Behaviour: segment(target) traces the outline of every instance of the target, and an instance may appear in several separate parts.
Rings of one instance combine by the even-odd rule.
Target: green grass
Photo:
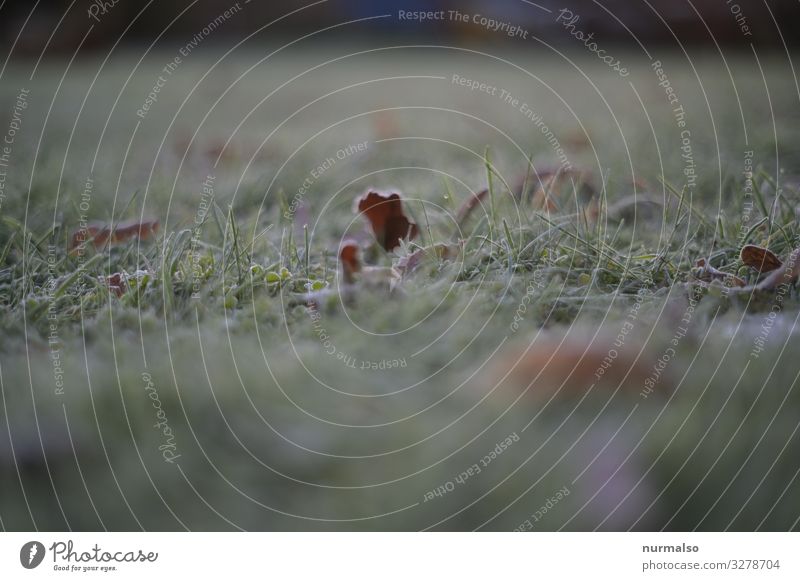
[[[45,62],[32,80],[21,66],[0,89],[4,111],[21,85],[32,89],[0,213],[0,377],[2,381],[0,518],[5,529],[453,529],[512,529],[531,521],[533,529],[797,529],[800,504],[796,323],[800,310],[796,289],[787,291],[777,318],[769,319],[777,293],[732,294],[718,284],[700,286],[691,278],[698,257],[753,284],[758,279],[737,258],[743,242],[767,246],[784,259],[798,243],[797,120],[793,82],[779,60],[763,59],[775,125],[756,66],[746,55],[730,60],[743,113],[719,64],[712,57],[695,62],[703,87],[680,59],[662,59],[687,113],[699,181],[691,193],[684,185],[679,128],[647,62],[632,67],[631,82],[647,107],[646,114],[629,84],[573,54],[595,85],[557,61],[514,55],[551,88],[514,69],[474,55],[433,55],[416,48],[418,59],[362,54],[304,76],[256,108],[233,137],[232,130],[261,99],[319,59],[312,52],[263,64],[236,81],[261,55],[248,54],[200,79],[217,58],[210,54],[182,65],[141,124],[135,113],[169,54],[151,56],[125,81],[135,60],[119,54],[78,109],[100,61],[74,64],[46,115],[66,63]],[[459,260],[430,259],[393,293],[364,281],[340,300],[336,253],[341,238],[364,229],[352,201],[369,186],[402,190],[421,236],[397,254],[462,237],[465,249]],[[641,307],[625,349],[651,369],[692,313],[659,386],[646,399],[633,378],[584,392],[588,378],[574,376],[558,396],[535,398],[516,379],[498,384],[497,365],[515,348],[553,338],[610,347],[641,292]],[[601,203],[601,221],[585,220],[568,201],[563,212],[546,215],[512,192],[519,179],[555,162],[551,146],[517,109],[450,84],[452,73],[483,79],[524,98],[561,140],[585,127],[593,147],[567,149],[574,166],[589,169]],[[158,238],[69,255],[66,247],[83,214],[107,224],[146,216],[162,222]],[[305,230],[291,202],[310,172],[343,146],[367,141],[367,152],[336,161],[302,195],[310,220]],[[633,193],[632,176],[648,185],[644,193],[665,201],[664,211],[627,217],[614,203]],[[425,493],[452,482],[513,433],[519,438],[476,473],[428,502]],[[452,217],[471,192],[488,187],[491,193],[457,235]],[[755,150],[753,209],[744,195],[744,150]],[[120,272],[128,274],[128,291],[117,298],[99,278]],[[313,320],[302,297],[310,290],[332,291]],[[203,182],[214,174],[214,198],[206,215],[198,215]],[[372,247],[363,254],[369,264],[388,267],[399,258]],[[564,486],[571,492],[537,521],[531,517]],[[207,152],[231,137],[232,150],[217,165]],[[80,209],[87,176],[94,180],[87,213]],[[765,324],[770,325],[763,353],[752,355]],[[199,133],[187,158],[181,145],[197,129]],[[447,78],[368,80],[410,75]],[[166,448],[181,456],[173,463],[163,461]],[[702,297],[690,311],[686,297]]]

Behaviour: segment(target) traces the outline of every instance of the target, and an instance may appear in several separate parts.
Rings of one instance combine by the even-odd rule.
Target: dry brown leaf
[[[668,391],[672,385],[667,372],[662,371],[658,374],[657,381],[653,379],[653,366],[656,362],[649,353],[639,354],[639,344],[631,339],[621,346],[615,344],[615,337],[603,333],[592,341],[595,331],[582,332],[576,331],[565,338],[541,336],[525,350],[511,349],[502,354],[497,365],[490,369],[490,384],[509,383],[518,389],[530,388],[528,393],[548,396],[558,390],[566,396],[584,392],[592,386],[601,385],[615,389],[620,385],[622,390],[632,393],[641,392],[649,385],[651,391]]]
[[[226,144],[225,140],[221,139],[209,141],[206,145],[203,152],[206,157],[212,160],[216,160],[218,159],[222,162],[229,162],[237,159],[240,155],[235,146],[231,144]]]
[[[538,174],[539,183],[532,196],[531,201],[534,208],[550,211],[556,211],[566,202],[573,199],[573,189],[577,188],[578,203],[584,205],[590,204],[595,197],[595,190],[587,181],[588,176],[586,172],[574,169],[558,169],[560,170],[543,172]]]
[[[187,132],[180,135],[173,143],[173,150],[176,155],[181,157],[199,155],[214,161],[218,160],[223,163],[234,161],[238,158],[242,158],[250,154],[245,152],[240,145],[236,145],[232,142],[226,144],[226,140],[222,138],[213,138],[203,141],[199,138],[192,138],[191,134]]]
[[[120,297],[127,291],[127,283],[125,275],[119,272],[117,272],[104,278],[104,281],[109,290],[118,297]]]
[[[103,243],[108,240],[108,233],[111,231],[105,232],[105,225],[91,224],[86,227],[75,231],[72,236],[70,242],[70,252],[75,251],[78,247],[82,246],[88,242],[94,242],[99,236]],[[101,231],[106,233],[101,235]]]
[[[746,245],[741,248],[740,257],[741,261],[747,266],[751,267],[760,273],[767,273],[775,270],[779,268],[783,265],[782,261],[769,249],[754,245]]]
[[[617,222],[623,220],[627,223],[634,223],[639,220],[652,220],[659,217],[663,218],[664,212],[664,200],[657,197],[646,194],[630,194],[619,199],[609,205],[606,212],[609,220]]]
[[[155,219],[140,221],[130,221],[121,223],[114,227],[106,225],[92,224],[74,232],[71,239],[70,249],[73,253],[79,247],[91,242],[97,249],[107,243],[118,244],[134,238],[145,239],[152,237],[156,234],[159,228],[159,221]]]
[[[550,176],[542,180],[540,185],[534,191],[531,198],[531,203],[535,209],[543,209],[553,213],[559,209],[556,199],[560,191],[560,187],[558,192],[554,192],[554,186],[558,184],[555,176]]]
[[[697,274],[697,278],[704,281],[719,280],[731,286],[745,287],[747,282],[735,275],[723,272],[715,268],[707,263],[706,259],[701,258],[696,261],[695,266],[700,270]]]
[[[567,132],[564,138],[564,142],[567,147],[573,151],[583,151],[589,149],[591,146],[591,142],[588,134],[584,131],[577,128]]]
[[[121,223],[115,228],[111,229],[111,243],[120,243],[133,238],[146,239],[155,235],[158,231],[160,225],[158,219],[152,219],[139,222],[137,221],[130,221]]]
[[[791,285],[797,282],[800,271],[800,264],[797,263],[800,261],[800,248],[796,248],[791,253],[784,264],[779,268],[773,271],[754,288],[760,290],[773,290],[782,285],[787,284]]]
[[[354,277],[355,273],[360,272],[362,268],[359,256],[359,245],[354,241],[345,241],[340,248],[339,256],[342,269],[343,278],[346,283],[350,284],[354,282]]]
[[[400,245],[400,241],[406,238],[410,240],[417,236],[417,226],[407,218],[403,210],[401,196],[397,193],[386,194],[373,191],[369,191],[356,200],[357,212],[363,214],[370,224],[377,241],[386,251],[390,252]]]

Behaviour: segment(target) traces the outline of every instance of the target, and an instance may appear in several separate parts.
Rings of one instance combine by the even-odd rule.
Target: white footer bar
[[[168,579],[199,572],[204,579],[224,575],[226,580],[258,576],[265,579],[388,580],[446,579],[493,581],[509,579],[694,579],[800,579],[800,535],[788,533],[429,533],[423,534],[401,533],[1,533],[0,538],[0,579]]]

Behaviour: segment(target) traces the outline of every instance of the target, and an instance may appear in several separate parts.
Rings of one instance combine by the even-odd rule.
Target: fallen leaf
[[[146,239],[154,236],[159,228],[159,221],[155,219],[140,221],[131,221],[120,223],[115,227],[97,224],[92,224],[73,233],[69,250],[73,252],[88,243],[92,243],[97,249],[107,243],[116,244],[121,243],[133,238]]]
[[[489,385],[509,384],[516,389],[529,389],[530,394],[551,396],[556,390],[566,396],[584,392],[594,386],[603,385],[615,390],[619,385],[624,392],[639,393],[649,386],[651,391],[667,391],[673,386],[667,372],[661,371],[657,377],[657,381],[653,379],[653,366],[656,362],[649,350],[639,354],[641,345],[630,337],[628,342],[621,345],[615,344],[614,334],[602,333],[592,340],[595,331],[587,329],[575,329],[565,338],[541,334],[527,349],[512,348],[500,353],[498,363],[490,368]]]
[[[800,266],[797,261],[800,261],[800,247],[792,251],[786,261],[782,266],[772,271],[761,281],[758,284],[736,289],[739,293],[751,293],[755,291],[772,291],[783,285],[794,285],[797,281],[800,274]]]
[[[213,160],[219,160],[223,162],[229,162],[239,158],[239,153],[235,147],[231,144],[226,145],[225,141],[221,139],[216,140],[213,140],[206,144],[203,152],[206,157]]]
[[[707,263],[706,259],[701,258],[696,261],[695,266],[699,269],[695,277],[703,281],[718,280],[722,281],[730,286],[744,287],[746,286],[746,282],[737,276],[719,270]]]
[[[354,241],[345,241],[340,248],[339,256],[342,269],[343,278],[346,283],[350,284],[354,282],[354,275],[362,269],[359,257],[359,249],[358,244]]]
[[[800,271],[800,266],[797,261],[800,261],[800,248],[796,248],[790,254],[785,263],[780,267],[772,272],[762,281],[755,287],[759,290],[772,290],[784,284],[792,285],[797,282]]]
[[[543,179],[541,184],[534,192],[530,201],[535,209],[544,209],[550,212],[555,212],[560,208],[552,195],[553,185],[555,178],[553,177]]]
[[[578,204],[588,205],[595,196],[595,190],[586,180],[587,176],[585,172],[573,169],[560,170],[538,173],[539,184],[532,194],[531,202],[535,209],[545,209],[549,211],[558,211],[560,198],[564,202],[573,199],[573,193],[577,187]]]
[[[656,197],[645,194],[632,194],[623,197],[608,206],[606,214],[609,220],[616,222],[623,220],[627,223],[631,223],[635,224],[637,220],[652,220],[658,218],[663,218],[665,209],[663,200]]]
[[[401,197],[397,192],[388,195],[378,192],[370,191],[356,200],[357,211],[365,216],[369,222],[377,241],[388,253],[400,245],[400,241],[406,238],[410,240],[417,236],[417,226],[407,218],[403,210]]]
[[[583,151],[589,149],[591,145],[590,139],[588,135],[584,130],[574,129],[567,132],[564,138],[565,145],[574,151]]]
[[[127,290],[126,278],[124,274],[119,272],[113,274],[105,277],[105,283],[110,292],[114,293],[117,297],[121,297]]]
[[[766,248],[754,245],[746,245],[741,248],[740,257],[741,261],[747,266],[751,267],[760,273],[767,273],[775,270],[779,268],[783,265],[782,261],[771,251]]]
[[[132,221],[120,223],[117,227],[111,230],[111,243],[120,243],[128,240],[132,238],[146,239],[154,236],[157,232],[160,225],[158,219],[153,219],[140,222]]]
[[[86,227],[78,230],[73,233],[70,244],[70,252],[75,251],[78,247],[82,246],[87,242],[92,242],[104,232],[105,226],[95,224],[91,224]],[[108,239],[108,233],[106,232],[102,237],[102,244]]]
[[[233,161],[246,155],[242,148],[237,146],[233,143],[226,144],[226,140],[222,138],[213,138],[203,141],[185,132],[178,137],[173,144],[173,150],[175,154],[181,157],[186,156],[193,156],[198,154],[210,160],[223,162],[224,163]]]

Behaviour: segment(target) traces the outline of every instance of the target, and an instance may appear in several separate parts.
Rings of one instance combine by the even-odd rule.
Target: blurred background
[[[534,35],[549,43],[568,42],[548,13],[531,5],[556,12],[566,5],[581,18],[582,26],[595,32],[598,39],[614,43],[633,43],[632,37],[638,37],[650,44],[679,42],[693,44],[742,44],[742,26],[748,26],[747,39],[760,47],[796,43],[800,37],[794,25],[800,17],[800,4],[792,0],[735,0],[654,1],[607,0],[603,2],[588,0],[540,0],[534,3],[526,0],[504,0],[497,2],[470,0],[350,0],[317,3],[313,10],[304,10],[282,21],[280,27],[270,31],[270,36],[291,37],[344,21],[404,10],[458,10],[471,13],[480,12],[524,26]],[[124,31],[123,43],[152,42],[169,43],[193,34],[235,3],[229,0],[154,2],[67,0],[7,0],[1,4],[0,33],[3,47],[16,42],[16,54],[27,52],[38,56],[47,41],[51,52],[72,52],[80,43],[86,31],[87,12],[94,6],[96,11],[95,28],[84,44],[86,50],[97,49],[115,43]],[[359,33],[358,41],[384,40],[389,36],[417,37],[445,41],[476,42],[501,42],[495,33],[447,20],[410,26],[394,18],[369,22]],[[248,18],[235,19],[214,37],[215,43],[230,38],[240,39],[291,10],[315,3],[292,1],[288,2],[253,2],[248,4]],[[323,39],[355,40],[351,30],[327,33]]]

